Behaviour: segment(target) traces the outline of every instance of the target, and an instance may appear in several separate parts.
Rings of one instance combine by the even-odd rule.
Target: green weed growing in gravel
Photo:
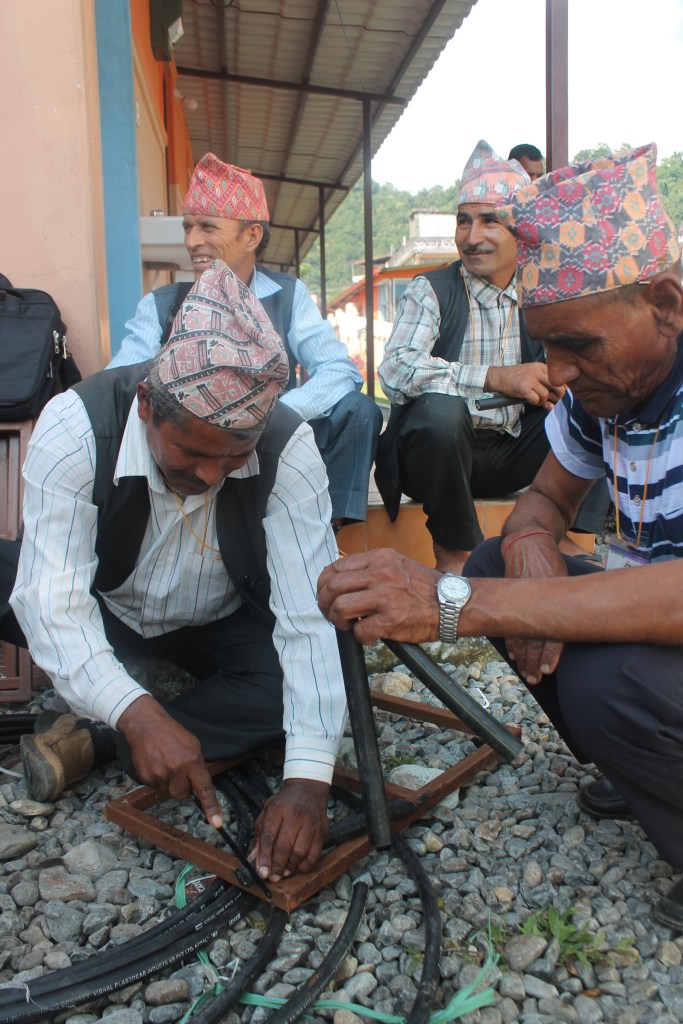
[[[531,912],[514,932],[492,922],[490,926],[490,938],[495,948],[504,955],[504,945],[515,934],[524,934],[542,937],[549,942],[554,939],[558,942],[560,950],[558,958],[558,962],[569,968],[574,960],[585,966],[589,964],[616,958],[637,959],[638,955],[636,950],[632,948],[635,939],[631,937],[622,939],[612,947],[606,945],[605,933],[601,930],[595,933],[582,926],[573,923],[572,918],[580,912],[577,907],[570,908],[560,913],[555,907],[551,906]]]
[[[413,765],[419,763],[413,754],[404,754],[396,753],[396,754],[385,756],[383,760],[385,770],[390,770],[396,767],[404,765]]]

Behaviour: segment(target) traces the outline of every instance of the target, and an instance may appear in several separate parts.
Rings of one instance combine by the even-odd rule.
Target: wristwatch
[[[442,642],[453,643],[457,640],[457,630],[459,618],[462,609],[470,598],[472,591],[467,578],[448,573],[444,573],[438,581],[436,588],[439,605],[439,638]]]

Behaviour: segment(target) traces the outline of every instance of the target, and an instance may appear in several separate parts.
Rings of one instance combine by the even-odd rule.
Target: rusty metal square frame
[[[146,812],[168,798],[167,794],[143,785],[131,793],[108,803],[104,815],[111,821],[177,857],[182,858],[240,888],[264,899],[258,886],[245,887],[238,882],[236,874],[241,865],[234,856],[193,837]],[[406,800],[413,806],[407,815],[391,824],[391,834],[395,835],[416,821],[454,790],[468,784],[483,770],[495,767],[501,758],[486,743],[416,791],[385,783],[386,798]],[[272,893],[272,903],[288,912],[293,911],[367,855],[373,848],[367,835],[360,835],[326,852],[311,872],[293,876],[278,883],[268,883]],[[474,732],[454,714],[445,709],[372,691],[372,705],[382,710],[470,735]],[[362,783],[357,772],[337,767],[332,784],[358,794],[362,793]],[[213,776],[259,754],[253,751],[241,757],[212,763],[208,766]],[[511,726],[509,732],[519,736],[519,729]]]

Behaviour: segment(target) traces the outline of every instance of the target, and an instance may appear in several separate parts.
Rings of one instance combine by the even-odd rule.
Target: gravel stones
[[[576,764],[530,694],[484,643],[432,647],[454,681],[478,700],[482,694],[498,721],[521,726],[524,752],[515,764],[484,771],[404,833],[432,879],[441,909],[444,945],[435,1011],[477,976],[489,948],[489,929],[503,958],[478,989],[492,987],[494,1004],[466,1014],[462,1024],[672,1024],[683,1019],[683,940],[650,918],[651,903],[668,890],[673,874],[633,821],[591,821],[579,812],[574,795],[587,770]],[[0,781],[0,983],[40,976],[101,953],[159,923],[174,904],[173,889],[182,863],[104,820],[105,802],[134,788],[114,765],[77,784],[52,805],[28,800],[21,780]],[[424,923],[416,886],[391,848],[374,853],[296,910],[266,971],[249,986],[252,992],[287,997],[316,970],[343,925],[354,881],[363,875],[371,887],[362,926],[326,995],[346,1005],[323,1016],[334,1024],[360,1024],[359,1006],[404,1017],[416,993],[424,958]],[[213,937],[206,948],[209,967],[194,958],[58,1018],[66,1024],[175,1024],[220,975],[226,979],[257,950],[266,924],[258,909],[230,930]],[[377,711],[378,740],[387,776],[402,785],[423,786],[475,748],[470,736]],[[551,937],[519,933],[519,925],[532,913],[552,906],[560,913],[574,909],[573,924],[610,945],[631,941],[635,951],[584,964],[567,957],[561,943]],[[377,646],[366,653],[376,672],[370,683],[382,692],[438,703],[395,659]],[[264,1024],[272,1010],[238,1005],[226,1018],[226,1024]],[[198,832],[199,814],[190,806],[171,807],[169,822]],[[349,735],[342,745],[347,764],[355,760]],[[7,767],[16,768],[16,754],[9,753]]]

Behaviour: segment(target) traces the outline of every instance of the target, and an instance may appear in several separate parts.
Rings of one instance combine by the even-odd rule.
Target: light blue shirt
[[[348,393],[361,388],[362,377],[347,353],[346,346],[338,339],[330,323],[322,317],[316,304],[303,283],[297,279],[293,300],[291,324],[286,343],[296,362],[304,368],[309,378],[302,386],[285,392],[280,400],[293,409],[306,421],[328,415],[333,407]],[[112,368],[137,363],[154,357],[159,350],[162,329],[158,318],[154,295],[150,292],[140,300],[133,318],[126,323],[127,332],[117,353],[106,368]],[[255,268],[249,287],[257,298],[262,299],[281,290],[280,285]]]

